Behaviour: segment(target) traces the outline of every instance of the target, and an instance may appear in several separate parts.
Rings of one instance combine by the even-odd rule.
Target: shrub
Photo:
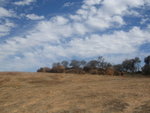
[[[47,67],[43,67],[39,69],[38,68],[37,72],[51,72],[51,69]]]
[[[145,75],[149,75],[150,77],[150,65],[145,65],[142,69],[143,74]]]
[[[90,72],[90,74],[98,74],[98,70],[96,69],[91,69]]]
[[[60,65],[53,67],[51,70],[51,72],[58,73],[64,73],[65,71],[65,67],[61,65]]]
[[[81,69],[77,69],[71,68],[69,69],[68,69],[64,72],[69,73],[81,74],[85,74],[85,71]]]
[[[114,75],[115,74],[115,70],[112,68],[107,68],[106,71],[106,73],[104,74],[109,75]]]

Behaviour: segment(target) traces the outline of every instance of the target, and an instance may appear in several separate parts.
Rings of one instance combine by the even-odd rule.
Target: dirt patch
[[[144,102],[146,103],[140,106],[136,107],[133,113],[150,113],[150,101],[146,101],[148,102]]]
[[[102,113],[110,113],[123,112],[125,108],[126,109],[129,105],[129,104],[123,101],[118,99],[114,99],[114,100],[109,101],[103,105],[106,107],[106,111]]]

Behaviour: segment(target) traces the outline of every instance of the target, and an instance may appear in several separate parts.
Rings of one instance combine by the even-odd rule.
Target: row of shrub
[[[107,75],[123,75],[125,73],[133,74],[142,73],[146,75],[150,75],[150,56],[145,57],[144,61],[145,63],[145,64],[142,68],[141,63],[141,62],[140,58],[136,57],[132,59],[125,59],[121,64],[113,65],[110,63],[105,61],[103,57],[101,56],[95,60],[91,60],[87,62],[84,60],[81,61],[77,60],[73,60],[69,62],[68,61],[64,61],[56,63],[53,63],[52,68],[47,67],[43,67],[37,70],[37,72],[42,72],[59,73],[69,73],[84,74],[88,73],[92,74]]]
[[[91,74],[95,74],[99,75],[97,74],[102,75],[122,75],[125,73],[116,70],[112,68],[102,69],[94,68],[96,69],[91,68],[93,69],[88,69],[88,72],[86,68],[80,69],[82,68],[75,68],[77,69],[73,68],[66,68],[63,66],[58,66],[54,68],[43,67],[37,70],[37,72],[42,72],[57,73],[69,73],[82,74],[86,74],[87,73]]]
[[[59,73],[70,73],[83,74],[88,73],[92,74],[109,75],[123,75],[125,73],[133,74],[142,73],[146,75],[150,75],[150,56],[145,57],[144,61],[145,63],[145,64],[142,68],[141,63],[141,62],[140,58],[136,57],[132,59],[125,59],[121,64],[113,65],[110,63],[105,61],[105,59],[101,56],[95,60],[91,60],[87,62],[88,61],[83,60],[79,61],[80,60],[73,60],[69,62],[68,61],[64,61],[56,63],[53,63],[52,67],[51,68],[47,67],[43,67],[37,70],[37,72],[42,72]]]

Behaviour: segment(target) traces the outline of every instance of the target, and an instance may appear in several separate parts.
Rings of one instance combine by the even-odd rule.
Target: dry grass
[[[130,77],[108,76],[86,75],[60,74],[38,73],[20,73],[4,72],[0,74],[0,113],[150,113],[150,78],[140,77]]]

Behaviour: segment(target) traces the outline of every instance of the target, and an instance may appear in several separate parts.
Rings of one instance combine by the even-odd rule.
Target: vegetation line
[[[56,63],[53,63],[52,68],[46,67],[42,67],[36,71],[39,72],[43,72],[60,73],[72,73],[83,74],[88,73],[92,74],[109,75],[123,75],[124,73],[135,74],[141,74],[141,73],[145,75],[150,76],[150,56],[145,57],[144,61],[145,63],[145,64],[142,68],[140,64],[141,62],[141,61],[139,57],[136,57],[132,59],[125,59],[121,64],[113,65],[110,63],[105,61],[105,59],[101,56],[100,56],[95,60],[91,60],[87,62],[84,60],[78,61],[80,60],[73,60],[69,62],[70,61],[64,61]]]

